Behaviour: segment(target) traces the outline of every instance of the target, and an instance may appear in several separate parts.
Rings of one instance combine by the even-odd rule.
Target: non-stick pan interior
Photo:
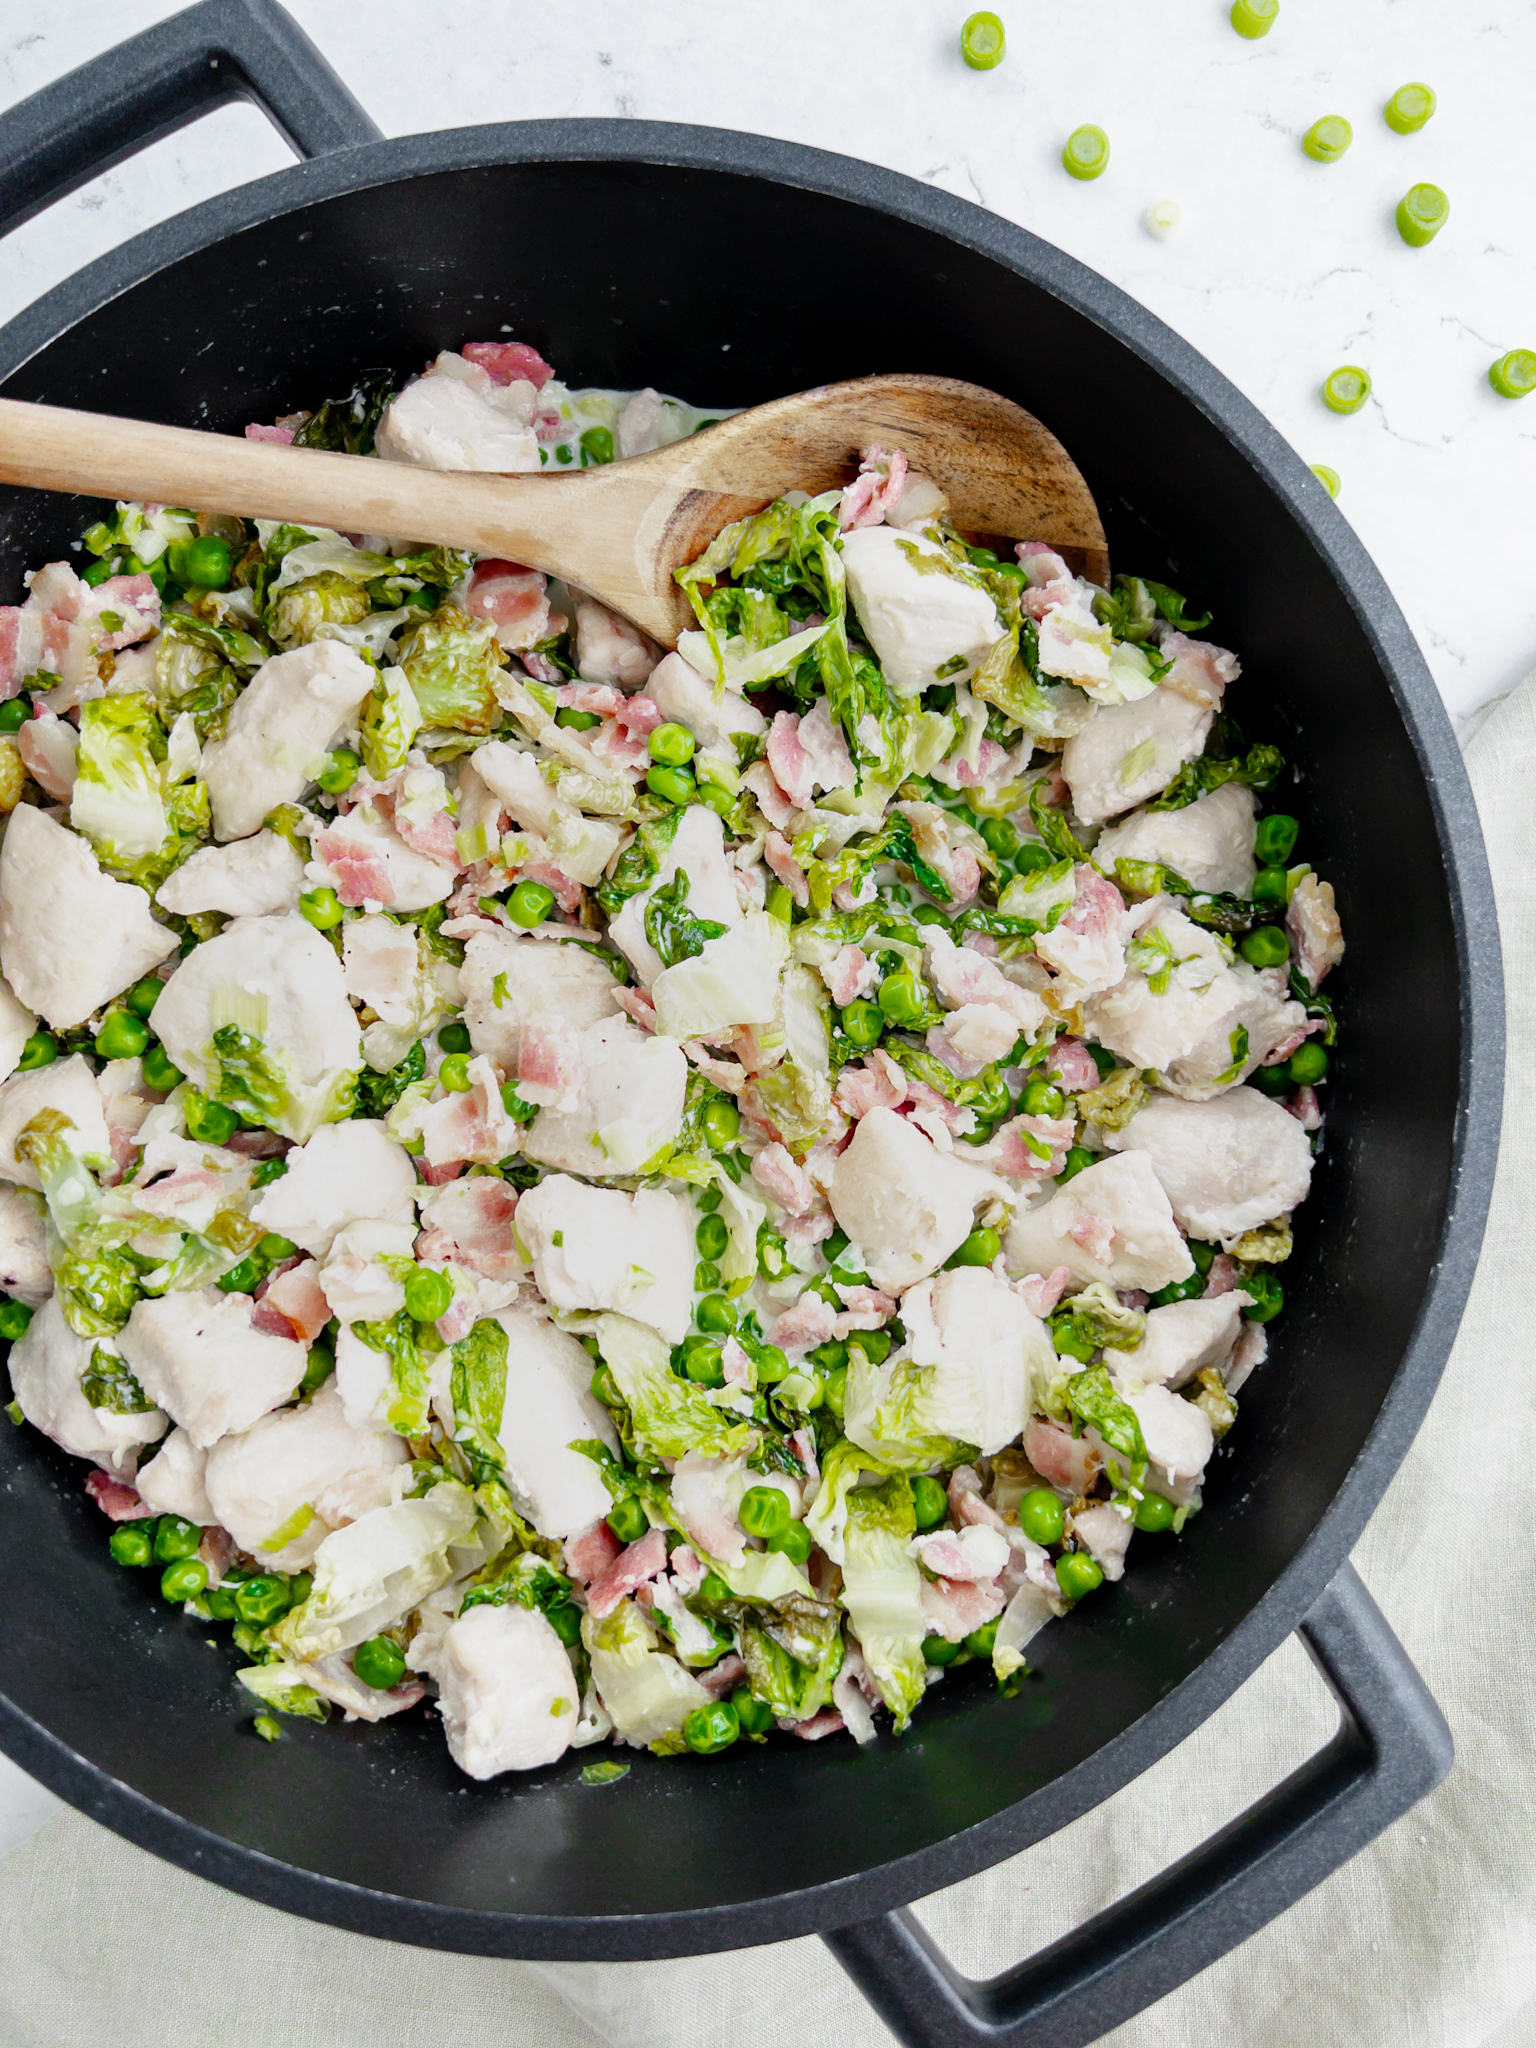
[[[1038,1674],[1011,1700],[975,1671],[935,1686],[906,1739],[741,1745],[723,1759],[658,1761],[640,1753],[619,1785],[584,1786],[579,1753],[550,1770],[476,1786],[458,1774],[427,1711],[378,1728],[289,1724],[280,1746],[254,1740],[225,1639],[159,1605],[149,1576],[114,1569],[79,1466],[25,1430],[2,1437],[3,1689],[22,1711],[142,1798],[266,1859],[426,1906],[420,1918],[325,1909],[415,1939],[598,1954],[671,1945],[658,1926],[562,1935],[555,1919],[696,1913],[823,1886],[932,1849],[1069,1773],[1162,1699],[1229,1635],[1296,1555],[1351,1470],[1420,1312],[1450,1187],[1460,1045],[1457,962],[1448,885],[1422,771],[1366,631],[1287,506],[1198,405],[1131,349],[1031,281],[924,228],[833,198],[722,172],[575,161],[442,173],[330,199],[182,260],[88,317],[9,380],[6,394],[228,430],[346,391],[360,365],[418,369],[441,347],[507,335],[535,343],[570,383],[653,384],[703,404],[741,405],[818,382],[896,368],[965,377],[1017,398],[1060,435],[1099,498],[1116,566],[1169,581],[1216,614],[1210,636],[1241,654],[1245,674],[1227,701],[1250,737],[1276,740],[1296,767],[1282,800],[1303,819],[1300,854],[1336,883],[1350,952],[1332,983],[1345,1026],[1328,1093],[1328,1145],[1298,1223],[1284,1315],[1209,1476],[1205,1510],[1180,1539],[1138,1537],[1127,1578],[1037,1639]],[[88,514],[80,501],[0,493],[4,597],[15,602],[22,570],[66,551]],[[280,1869],[247,1862],[237,1881],[294,1904]],[[749,1927],[726,1913],[717,1938],[748,1941],[784,1931],[770,1912]],[[548,1916],[550,1932],[491,1928],[482,1914]],[[964,1851],[920,1866],[931,1884],[968,1866]],[[144,1818],[140,1834],[186,1858],[187,1842]],[[228,1875],[213,1844],[198,1866]]]

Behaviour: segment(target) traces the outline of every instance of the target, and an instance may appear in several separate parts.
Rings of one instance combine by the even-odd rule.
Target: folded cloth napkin
[[[1426,1802],[1283,1918],[1192,1983],[1110,2036],[1115,2048],[1531,2048],[1536,2044],[1536,1773],[1529,1762],[1536,1656],[1531,1510],[1536,1471],[1536,1329],[1526,1315],[1536,1234],[1536,675],[1480,722],[1466,747],[1497,890],[1508,981],[1509,1054],[1503,1146],[1486,1245],[1460,1337],[1427,1422],[1356,1552],[1358,1567],[1451,1721],[1459,1754],[1453,1774]],[[248,2037],[268,2048],[364,2048],[397,2034],[546,2048],[799,2048],[811,2037],[849,2048],[887,2048],[890,2038],[819,1942],[810,1939],[736,1954],[645,1965],[523,1965],[402,1948],[290,1919],[166,1866],[67,1812],[0,1865],[0,2039],[11,2048],[210,2048]],[[1328,1739],[1335,1712],[1295,1641],[1286,1643],[1209,1722],[1135,1784],[1046,1843],[921,1905],[920,1914],[962,1969],[993,1972],[1051,1940],[1198,1843]]]

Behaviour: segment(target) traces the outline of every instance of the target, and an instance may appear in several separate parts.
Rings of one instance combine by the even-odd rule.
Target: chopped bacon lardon
[[[1087,937],[1101,937],[1118,930],[1125,913],[1125,902],[1119,891],[1089,864],[1080,863],[1075,870],[1075,891],[1073,900],[1060,921],[1060,927]]]
[[[1213,1258],[1201,1299],[1213,1298],[1234,1291],[1237,1285],[1236,1263],[1229,1254],[1222,1253]]]
[[[395,901],[395,888],[385,859],[369,846],[340,831],[326,830],[315,834],[312,844],[316,860],[327,866],[334,875],[338,898],[345,907],[356,908],[372,903],[387,907]]]
[[[1102,1468],[1103,1460],[1097,1431],[1086,1431],[1081,1438],[1075,1438],[1070,1431],[1048,1421],[1033,1417],[1024,1430],[1023,1445],[1025,1454],[1047,1484],[1076,1495],[1086,1493]]]
[[[975,1161],[1011,1179],[1040,1179],[1052,1177],[1060,1171],[1075,1134],[1075,1121],[1070,1115],[1059,1119],[1021,1114],[1000,1126],[986,1145],[974,1149]]]
[[[519,342],[470,342],[463,345],[460,352],[464,359],[484,369],[496,384],[506,386],[518,381],[527,381],[538,391],[553,375],[552,367],[535,348]]]
[[[907,1077],[891,1056],[878,1049],[857,1066],[850,1063],[842,1069],[833,1100],[851,1118],[858,1119],[877,1108],[895,1108],[905,1101],[907,1093]]]
[[[1314,1132],[1321,1128],[1323,1117],[1316,1091],[1307,1085],[1298,1089],[1293,1099],[1286,1106],[1308,1132]]]
[[[568,1106],[580,1087],[582,1076],[581,1048],[576,1036],[560,1025],[550,1026],[531,1022],[523,1026],[517,1057],[517,1093],[527,1101],[542,1107]]]
[[[872,1330],[881,1327],[896,1311],[897,1303],[892,1297],[877,1289],[866,1286],[835,1284],[835,1290],[844,1305],[844,1313],[835,1317],[834,1334],[838,1339],[844,1339],[855,1330]]]
[[[740,1656],[733,1652],[720,1659],[718,1663],[696,1674],[705,1691],[715,1700],[727,1697],[747,1676],[747,1667]]]
[[[508,650],[528,651],[553,631],[545,576],[518,563],[487,557],[477,564],[465,600],[465,609],[473,616],[491,621],[499,645]]]
[[[1048,1275],[1028,1274],[1016,1283],[1016,1290],[1028,1309],[1038,1318],[1043,1320],[1055,1309],[1072,1277],[1069,1268],[1057,1265]]]
[[[789,889],[796,906],[808,907],[810,900],[809,885],[804,871],[794,856],[790,844],[779,831],[769,831],[764,844],[763,855],[765,862],[782,884]]]
[[[1083,1040],[1072,1037],[1057,1039],[1045,1059],[1046,1071],[1054,1074],[1066,1092],[1074,1094],[1095,1088],[1099,1085],[1099,1071]]]
[[[728,1337],[722,1348],[722,1367],[726,1385],[749,1389],[755,1384],[755,1374],[751,1359],[735,1337]]]
[[[1266,1067],[1277,1066],[1285,1062],[1304,1041],[1309,1036],[1326,1030],[1328,1024],[1323,1017],[1311,1018],[1303,1025],[1295,1029],[1273,1048],[1262,1063]]]
[[[772,769],[766,761],[758,761],[744,770],[741,779],[744,785],[754,794],[764,815],[772,826],[782,831],[789,825],[794,814],[795,805],[779,784]]]
[[[94,1468],[86,1475],[85,1489],[97,1506],[114,1522],[144,1519],[157,1512],[143,1502],[133,1485],[114,1478],[100,1468]]]
[[[819,1295],[808,1293],[789,1309],[779,1316],[771,1326],[769,1341],[785,1351],[809,1349],[831,1340],[834,1335],[835,1313],[830,1304]]]
[[[834,1003],[840,1008],[845,1008],[866,993],[873,971],[871,962],[858,945],[848,945],[843,947],[831,962],[823,965],[820,971]],[[769,844],[779,836],[770,833]],[[781,838],[780,845],[788,846]],[[788,883],[788,877],[780,877]]]
[[[788,1723],[781,1721],[780,1725],[801,1739],[814,1742],[843,1731],[846,1725],[842,1714],[834,1709],[826,1708],[810,1719],[799,1722]]]
[[[1111,1264],[1116,1235],[1114,1226],[1105,1218],[1083,1208],[1071,1221],[1067,1233],[1091,1258],[1106,1266]]]
[[[800,716],[795,712],[779,711],[774,716],[766,742],[767,760],[777,783],[793,804],[804,809],[812,800],[811,760],[799,739]]]
[[[654,699],[641,691],[628,698],[622,698],[618,707],[591,736],[592,752],[598,759],[613,766],[636,770],[649,761],[648,737],[663,721],[661,711]]]
[[[395,830],[408,847],[442,864],[450,873],[458,873],[463,865],[458,854],[453,816],[445,809],[436,810],[424,823],[414,821],[397,805],[393,820]]]
[[[580,908],[583,897],[582,887],[553,862],[533,861],[523,865],[518,872],[520,878],[539,882],[550,889],[559,908],[568,916],[574,915]]]
[[[1117,1581],[1124,1576],[1124,1562],[1133,1531],[1131,1522],[1108,1503],[1099,1503],[1077,1513],[1072,1519],[1072,1532],[1102,1569],[1108,1581]]]
[[[438,1196],[423,1200],[423,1230],[416,1243],[417,1259],[426,1264],[455,1263],[476,1276],[497,1282],[517,1277],[524,1267],[515,1245],[512,1228],[517,1198],[515,1191],[495,1176],[473,1176]]]
[[[1163,686],[1204,709],[1217,709],[1222,702],[1225,688],[1242,674],[1240,664],[1234,654],[1211,643],[1193,639],[1175,629],[1163,633],[1159,651],[1163,659],[1173,664],[1163,681]]]
[[[257,423],[248,423],[244,429],[244,437],[254,441],[285,445],[291,444],[294,440],[296,430],[290,427]]]
[[[1007,1596],[997,1584],[972,1580],[952,1580],[942,1577],[935,1580],[923,1579],[920,1595],[923,1614],[929,1630],[952,1642],[957,1642],[999,1615],[1006,1604]]]
[[[445,1344],[455,1343],[467,1336],[480,1316],[478,1303],[472,1295],[460,1295],[454,1300],[435,1325],[439,1336]]]
[[[563,1551],[565,1566],[569,1575],[583,1585],[592,1585],[599,1581],[621,1556],[623,1547],[611,1531],[606,1520],[599,1520],[583,1532],[565,1540]]]
[[[665,1570],[667,1563],[665,1532],[660,1527],[653,1527],[639,1540],[627,1546],[589,1588],[588,1605],[591,1614],[599,1620],[613,1612],[623,1599]]]
[[[430,1187],[441,1187],[455,1180],[463,1173],[466,1161],[455,1159],[441,1163],[433,1163],[420,1158],[417,1163],[423,1181]]]
[[[669,1560],[670,1572],[679,1592],[686,1598],[698,1591],[707,1573],[707,1568],[690,1545],[684,1543],[674,1549]]]
[[[751,1169],[753,1177],[763,1189],[793,1215],[804,1215],[816,1202],[816,1193],[809,1179],[782,1144],[772,1143],[754,1156]]]
[[[613,992],[614,998],[629,1017],[646,1032],[654,1034],[656,1027],[656,1014],[654,1004],[649,994],[645,991],[617,984]]]
[[[1037,623],[1056,605],[1069,602],[1074,592],[1075,581],[1065,560],[1045,543],[1027,541],[1017,544],[1016,556],[1028,582],[1022,600],[1024,609]]]
[[[880,525],[895,508],[901,497],[908,471],[908,459],[902,450],[887,451],[874,443],[863,451],[858,476],[843,490],[839,510],[839,525],[842,530]]]
[[[330,1318],[331,1310],[319,1283],[318,1263],[312,1258],[298,1262],[269,1278],[261,1294],[258,1306],[272,1309],[287,1321],[291,1329],[276,1334],[291,1334],[308,1343],[314,1342]]]
[[[977,1129],[977,1120],[973,1110],[951,1102],[923,1081],[908,1076],[907,1085],[907,1112],[912,1121],[931,1132],[936,1128],[944,1130],[952,1136],[962,1136]]]

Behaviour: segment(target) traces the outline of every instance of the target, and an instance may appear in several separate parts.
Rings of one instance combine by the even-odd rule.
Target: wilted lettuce
[[[445,604],[404,635],[397,655],[426,724],[478,734],[489,734],[501,716],[494,685],[503,668],[493,623],[472,617],[454,605]]]
[[[96,699],[81,707],[77,777],[71,801],[71,824],[90,840],[104,868],[113,874],[151,888],[207,837],[210,827],[206,785],[194,780],[199,754],[192,720],[177,720],[170,745],[150,698],[137,693]]]
[[[474,1495],[456,1481],[445,1477],[422,1496],[373,1510],[324,1539],[312,1563],[313,1583],[309,1597],[285,1616],[274,1632],[275,1640],[298,1661],[304,1662],[352,1648],[410,1611],[453,1574],[450,1551],[471,1538],[479,1515]]]
[[[384,781],[404,764],[414,738],[426,720],[404,671],[397,667],[384,668],[365,700],[360,717],[360,741],[364,765],[369,775]]]
[[[286,649],[303,645],[315,639],[321,625],[356,626],[373,610],[366,588],[334,572],[326,572],[295,583],[269,599],[265,614],[265,624],[276,646]]]
[[[392,1386],[385,1414],[390,1428],[403,1437],[412,1438],[425,1435],[430,1415],[430,1361],[423,1356],[417,1341],[415,1323],[404,1308],[386,1321],[356,1321],[352,1326],[353,1333],[361,1342],[389,1359]]]
[[[651,1745],[676,1736],[690,1712],[710,1699],[703,1687],[674,1657],[659,1648],[656,1628],[633,1601],[625,1598],[612,1613],[600,1620],[588,1613],[582,1621],[582,1638],[591,1659],[593,1679],[619,1733],[633,1743]]]
[[[921,1574],[916,1560],[907,1555],[907,1545],[916,1529],[911,1484],[899,1475],[872,1487],[855,1488],[848,1496],[842,1599],[868,1667],[901,1732],[925,1690],[926,1670],[921,1646],[926,1627],[921,1601]]]
[[[498,1475],[506,1460],[498,1435],[505,1401],[508,1340],[505,1329],[492,1317],[477,1322],[467,1336],[452,1345],[451,1389],[457,1442],[471,1460],[477,1480]]]
[[[209,1075],[208,1097],[236,1110],[245,1120],[262,1125],[302,1143],[322,1124],[351,1116],[355,1102],[356,1078],[350,1070],[341,1070],[316,1083],[303,1083],[296,1077],[292,1056],[239,1025],[230,1022],[217,1028],[201,1054]]]
[[[711,1403],[703,1387],[671,1372],[669,1347],[657,1332],[626,1317],[610,1313],[599,1316],[595,1330],[599,1347],[630,1409],[638,1448],[648,1459],[679,1458],[692,1451],[729,1459],[751,1446],[753,1430]]]

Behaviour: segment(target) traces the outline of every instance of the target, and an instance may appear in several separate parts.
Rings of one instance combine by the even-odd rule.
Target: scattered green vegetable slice
[[[1351,145],[1353,135],[1352,124],[1342,115],[1326,115],[1317,120],[1307,131],[1303,139],[1303,148],[1306,154],[1317,162],[1336,163]]]
[[[1521,398],[1536,390],[1536,350],[1517,349],[1509,352],[1491,365],[1488,373],[1489,381],[1495,391],[1507,398]]]
[[[1449,201],[1442,189],[1428,182],[1413,186],[1399,204],[1396,214],[1398,230],[1404,242],[1413,247],[1423,247],[1433,240],[1444,226],[1449,216]]]
[[[1337,499],[1341,488],[1341,483],[1337,472],[1328,465],[1315,464],[1311,466],[1312,472],[1324,486],[1331,498]]]
[[[1069,175],[1081,181],[1093,180],[1102,175],[1110,161],[1110,142],[1104,130],[1093,124],[1086,124],[1072,131],[1062,152],[1062,162]]]
[[[1372,385],[1369,373],[1359,366],[1347,365],[1335,369],[1326,379],[1320,391],[1323,401],[1330,411],[1341,414],[1353,414],[1362,409],[1371,393]]]
[[[1387,125],[1397,133],[1405,135],[1421,130],[1436,111],[1437,101],[1434,91],[1422,82],[1411,82],[1397,89],[1386,104],[1383,111]]]
[[[1234,0],[1230,15],[1231,26],[1241,35],[1250,40],[1265,37],[1273,27],[1279,11],[1279,0]]]
[[[962,57],[970,69],[985,70],[994,68],[1004,59],[1006,43],[1004,24],[995,12],[983,11],[969,15],[962,27],[960,45]]]
[[[1171,199],[1162,199],[1149,207],[1144,217],[1144,224],[1148,232],[1156,239],[1166,239],[1176,228],[1181,218],[1181,209],[1178,203]]]

